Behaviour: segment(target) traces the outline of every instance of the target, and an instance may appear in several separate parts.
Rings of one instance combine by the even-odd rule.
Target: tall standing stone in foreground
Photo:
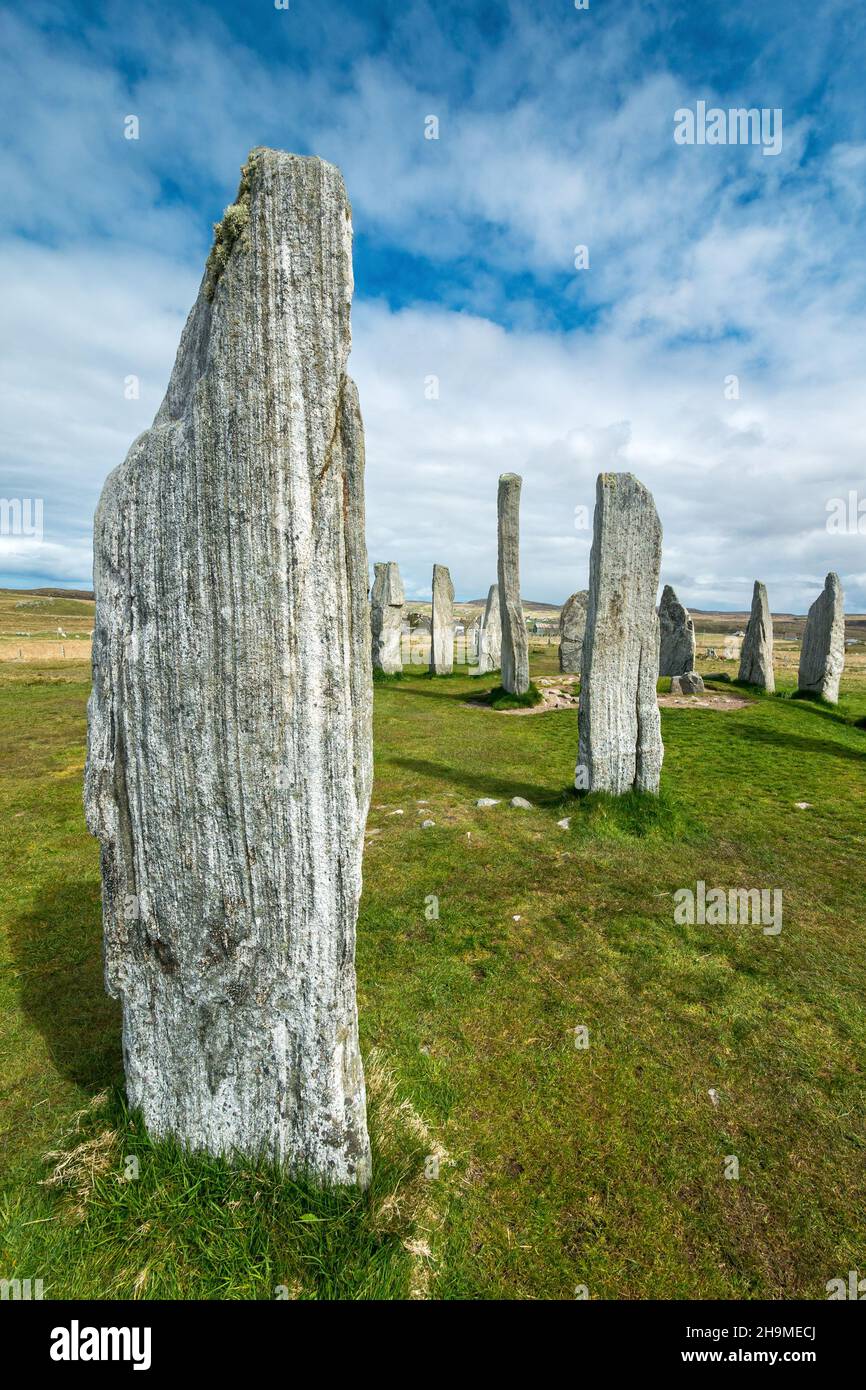
[[[823,591],[809,609],[802,643],[798,679],[798,686],[801,691],[819,696],[832,703],[837,703],[841,678],[844,667],[844,596],[839,576],[832,571],[826,577]]]
[[[659,628],[655,604],[661,560],[662,530],[651,493],[630,473],[602,473],[597,482],[583,666],[579,703],[579,754],[574,783],[578,788],[620,794],[633,789],[657,793],[663,756],[656,688],[658,676]]]
[[[508,473],[499,478],[497,506],[498,516],[498,580],[501,626],[501,668],[503,689],[512,694],[524,694],[529,687],[528,639],[520,596],[519,559],[519,511],[522,480],[519,475]]]
[[[354,955],[363,837],[372,777],[370,621],[364,532],[363,433],[355,386],[347,374],[352,286],[350,209],[339,170],[319,160],[259,148],[248,157],[236,203],[225,212],[159,414],[105,483],[95,522],[96,616],[85,797],[88,825],[101,841],[106,983],[122,1004],[126,1091],[152,1134],[222,1155],[262,1153],[322,1183],[365,1184],[371,1175],[363,1073],[358,1044]]]
[[[583,640],[586,626],[588,591],[578,591],[570,596],[563,605],[560,614],[559,668],[561,673],[581,674]]]
[[[686,608],[679,601],[673,588],[665,584],[659,608],[660,639],[659,676],[679,676],[693,671],[695,659],[695,635],[693,622]]]
[[[375,575],[371,597],[372,659],[374,669],[378,669],[387,674],[395,674],[402,670],[401,646],[403,614],[405,599],[403,586],[397,562],[375,563],[374,570]]]
[[[764,688],[769,694],[775,691],[773,663],[773,628],[766,587],[763,583],[755,580],[751,612],[742,646],[738,680]]]
[[[498,584],[494,584],[490,586],[479,633],[478,664],[474,674],[483,675],[499,669],[501,658],[501,621]]]
[[[453,670],[454,628],[454,591],[448,568],[434,563],[432,583],[432,610],[430,672],[435,675],[444,675],[451,674]]]

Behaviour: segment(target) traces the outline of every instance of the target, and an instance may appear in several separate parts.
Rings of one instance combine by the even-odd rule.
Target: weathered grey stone
[[[809,609],[802,642],[798,679],[799,689],[835,704],[838,700],[840,682],[844,667],[845,646],[844,637],[844,596],[839,576],[832,571],[826,577],[823,591]]]
[[[499,800],[493,798],[486,797],[476,800],[476,806],[482,808],[488,808],[500,804]]]
[[[493,583],[490,587],[479,633],[478,664],[474,673],[480,675],[499,669],[501,658],[501,622],[498,585]]]
[[[432,621],[430,671],[435,675],[444,675],[451,674],[453,670],[454,628],[454,591],[448,567],[436,564],[433,568],[432,591]]]
[[[742,646],[738,679],[763,688],[769,693],[773,693],[775,688],[773,665],[773,628],[766,587],[763,583],[755,580],[751,612]]]
[[[222,221],[161,408],[105,485],[94,524],[96,612],[85,797],[88,825],[101,842],[106,984],[123,1007],[123,1045],[128,1096],[152,1133],[219,1154],[266,1155],[323,1183],[367,1183],[370,1174],[364,1083],[357,1033],[354,954],[363,840],[372,777],[370,621],[364,536],[363,433],[355,386],[347,375],[352,285],[350,210],[340,172],[323,161],[260,148],[244,167],[238,199]]]
[[[704,681],[700,674],[695,671],[691,671],[671,678],[671,693],[685,695],[694,695],[704,693],[705,689]]]
[[[659,608],[660,642],[659,675],[672,677],[693,671],[695,656],[695,635],[693,622],[686,608],[679,601],[672,587],[665,584]]]
[[[658,674],[659,632],[655,603],[661,558],[662,530],[651,494],[631,473],[605,473],[598,475],[590,567],[590,580],[579,709],[579,754],[575,774],[575,787],[621,795],[630,789],[658,792],[663,753],[656,689]]]
[[[560,614],[559,670],[563,673],[580,674],[581,670],[583,639],[585,633],[588,591],[578,591],[570,596],[563,605]]]
[[[502,685],[507,692],[514,694],[524,694],[529,687],[528,639],[520,596],[519,561],[519,510],[522,479],[517,474],[504,474],[499,478],[498,495],[498,579],[501,625],[501,663]]]
[[[394,674],[402,670],[401,644],[403,615],[405,598],[403,586],[397,562],[375,563],[375,578],[371,593],[372,660],[374,668],[386,674]]]
[[[509,803],[511,807],[519,809],[532,809],[532,804],[526,799],[519,796],[514,796]]]

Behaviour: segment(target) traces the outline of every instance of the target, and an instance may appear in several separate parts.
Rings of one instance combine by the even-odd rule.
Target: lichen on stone
[[[204,294],[209,301],[213,300],[218,282],[236,244],[240,240],[244,249],[249,242],[246,235],[250,217],[251,178],[255,162],[256,151],[252,151],[241,169],[241,178],[236,201],[225,208],[223,217],[220,222],[214,224],[214,241],[206,263],[205,271]]]

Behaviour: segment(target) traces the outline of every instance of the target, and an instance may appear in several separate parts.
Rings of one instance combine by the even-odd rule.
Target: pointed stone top
[[[600,486],[615,486],[618,481],[628,482],[645,492],[649,492],[649,489],[632,473],[628,471],[623,471],[619,472],[603,472],[599,473],[597,481]]]

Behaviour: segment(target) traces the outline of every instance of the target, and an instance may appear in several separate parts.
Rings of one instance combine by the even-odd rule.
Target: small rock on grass
[[[705,693],[705,687],[703,679],[695,670],[671,677],[671,693],[685,695],[696,695]]]
[[[499,800],[487,797],[483,797],[476,801],[476,807],[491,807],[500,804]]]
[[[421,828],[434,828],[436,823],[428,818],[421,823]]]
[[[532,806],[530,802],[524,798],[516,796],[511,799],[510,804],[512,808],[525,809],[532,809]]]
[[[565,830],[569,829],[570,823],[570,817],[565,817],[557,822],[557,826]]]

